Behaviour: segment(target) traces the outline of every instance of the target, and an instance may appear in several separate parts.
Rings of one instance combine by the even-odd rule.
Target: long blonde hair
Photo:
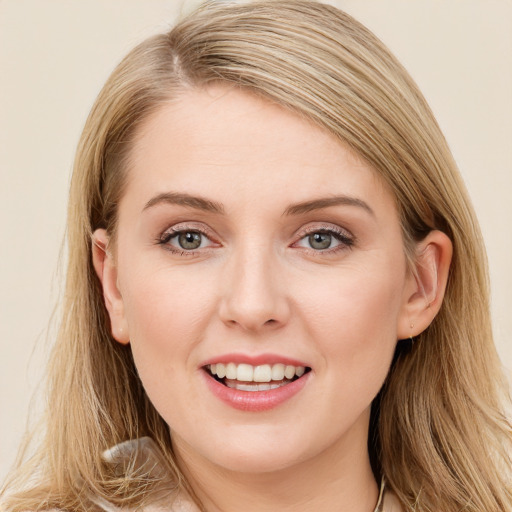
[[[91,233],[101,226],[115,236],[116,208],[123,191],[125,162],[138,126],[147,116],[185,89],[217,81],[229,82],[281,105],[325,128],[364,157],[393,189],[401,221],[406,253],[413,259],[413,245],[433,229],[443,230],[452,240],[454,252],[446,294],[442,308],[432,324],[411,345],[400,342],[387,380],[373,406],[369,448],[375,474],[384,477],[407,510],[422,512],[494,512],[512,511],[510,425],[501,408],[507,396],[491,334],[487,269],[481,234],[455,163],[431,111],[407,72],[371,32],[347,15],[333,7],[305,0],[262,0],[245,4],[209,3],[180,22],[171,32],[150,38],[133,50],[114,71],[100,94],[87,121],[77,151],[69,203],[68,244],[69,258],[62,320],[49,371],[49,394],[44,443],[7,483],[3,503],[8,511],[37,510],[55,507],[67,510],[93,510],[88,497],[95,494],[119,505],[140,504],[154,483],[128,464],[120,474],[100,457],[104,449],[125,440],[150,435],[163,452],[178,488],[187,484],[173,459],[168,427],[149,401],[137,375],[129,348],[113,341],[100,287],[91,262]]]

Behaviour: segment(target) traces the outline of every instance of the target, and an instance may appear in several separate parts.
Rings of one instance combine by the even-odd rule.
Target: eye
[[[352,246],[354,242],[353,237],[339,228],[325,228],[306,231],[306,233],[293,246],[300,247],[318,252],[333,252],[337,250],[341,250]]]
[[[216,245],[206,234],[201,231],[193,229],[182,229],[178,226],[175,226],[165,232],[157,241],[159,244],[163,245],[170,250],[174,252],[186,253],[189,252],[191,253],[197,250],[209,247]]]
[[[202,244],[203,240],[202,241],[203,235],[198,232],[186,231],[188,232],[181,232],[177,234],[174,238],[179,246],[183,249],[188,250],[194,250],[200,248]]]
[[[333,241],[336,242],[333,238],[331,234],[327,233],[318,232],[312,234],[307,237],[308,242],[310,247],[316,250],[324,250],[330,248]]]

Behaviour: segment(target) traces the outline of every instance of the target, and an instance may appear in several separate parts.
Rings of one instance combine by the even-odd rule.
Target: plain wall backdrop
[[[41,397],[31,398],[40,381],[51,340],[46,330],[59,290],[57,262],[64,234],[67,193],[74,151],[86,117],[97,93],[116,64],[133,46],[148,35],[168,29],[180,11],[182,0],[0,0],[0,222],[1,238],[0,275],[0,482],[13,462],[29,411],[36,412],[42,408]],[[498,349],[506,369],[512,369],[512,197],[512,0],[332,0],[374,31],[400,59],[424,92],[454,153],[478,213],[488,250],[492,288],[493,318]]]

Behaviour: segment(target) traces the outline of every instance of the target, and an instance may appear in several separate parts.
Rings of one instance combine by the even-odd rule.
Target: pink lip
[[[287,357],[274,354],[261,354],[256,356],[236,353],[232,353],[230,354],[225,354],[209,359],[200,365],[201,367],[213,364],[221,363],[226,364],[231,362],[237,364],[248,364],[255,366],[266,364],[272,365],[281,363],[282,364],[296,366],[301,366],[308,367],[306,363]]]
[[[227,387],[213,378],[206,370],[202,370],[202,374],[210,391],[218,398],[226,404],[236,409],[251,412],[259,412],[269,410],[278,406],[290,399],[302,390],[308,381],[312,372],[305,373],[303,376],[292,382],[278,388],[265,391],[243,391]]]

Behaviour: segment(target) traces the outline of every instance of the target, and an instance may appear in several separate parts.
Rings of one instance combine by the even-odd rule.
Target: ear
[[[123,344],[128,344],[130,340],[129,336],[128,327],[125,316],[124,301],[118,288],[117,279],[117,268],[112,254],[108,248],[109,238],[105,229],[98,229],[93,233],[92,240],[92,253],[93,265],[102,285],[105,305],[110,317],[112,336],[119,342]]]
[[[413,269],[409,273],[404,291],[404,299],[401,314],[399,318],[397,337],[401,339],[417,336],[427,328],[440,310],[446,288],[453,249],[451,240],[442,231],[433,230],[417,245]]]

